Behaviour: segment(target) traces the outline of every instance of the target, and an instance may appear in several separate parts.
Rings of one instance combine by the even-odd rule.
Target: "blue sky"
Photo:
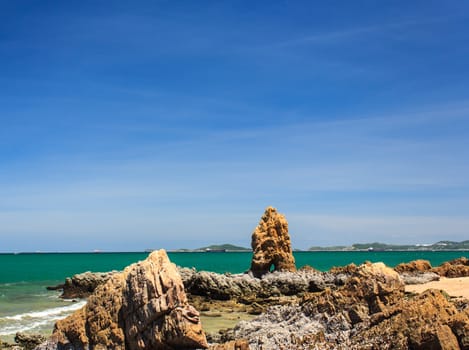
[[[431,243],[441,240],[469,240],[469,18],[469,3],[453,1],[329,1],[325,2],[299,1],[88,1],[0,1],[0,251],[140,250],[148,248],[196,248],[207,244],[229,242],[249,247],[251,234],[266,206],[273,205],[288,218],[294,248],[377,241],[392,243]]]

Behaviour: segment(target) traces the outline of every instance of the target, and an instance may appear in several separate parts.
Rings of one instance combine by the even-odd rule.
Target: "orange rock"
[[[446,262],[441,265],[437,267],[432,269],[432,271],[442,276],[450,278],[465,277],[469,277],[469,259],[465,258],[466,257],[462,257],[451,261]]]
[[[243,339],[239,339],[239,340],[230,341],[225,343],[219,344],[215,344],[209,347],[209,350],[250,350],[249,343],[248,341]]]
[[[252,235],[252,240],[251,244],[253,251],[253,256],[251,264],[251,270],[254,276],[259,277],[270,271],[272,266],[274,271],[296,271],[295,262],[292,252],[290,237],[288,231],[288,223],[284,215],[278,213],[276,209],[272,207],[268,207]]]
[[[186,349],[207,348],[207,342],[199,318],[199,313],[188,303],[183,284],[175,265],[170,262],[165,250],[152,252],[146,260],[129,266],[121,273],[114,274],[110,280],[97,288],[84,307],[65,319],[57,322],[54,331],[53,338],[62,346],[72,345],[76,348],[103,348],[140,350],[147,349],[175,349],[182,348]]]
[[[429,261],[420,259],[419,260],[415,260],[408,263],[402,263],[398,265],[393,269],[399,273],[420,273],[429,271],[433,268],[432,267]]]

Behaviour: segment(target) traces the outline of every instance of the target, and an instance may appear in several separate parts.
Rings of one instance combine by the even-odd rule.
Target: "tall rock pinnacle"
[[[272,266],[274,271],[296,271],[294,256],[293,257],[289,233],[288,232],[288,223],[284,215],[278,213],[276,209],[272,207],[267,207],[258,225],[253,232],[251,245],[253,250],[253,256],[251,264],[251,270],[254,276],[259,277],[270,271]]]

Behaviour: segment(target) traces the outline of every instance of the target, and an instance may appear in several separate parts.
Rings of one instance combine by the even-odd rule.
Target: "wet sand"
[[[469,277],[449,278],[441,277],[439,281],[434,281],[423,284],[415,285],[408,285],[405,287],[406,291],[420,293],[428,289],[436,289],[443,290],[451,296],[456,297],[463,297],[469,299]]]

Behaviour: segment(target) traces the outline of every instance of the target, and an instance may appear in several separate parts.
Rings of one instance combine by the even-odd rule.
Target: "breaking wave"
[[[0,336],[14,334],[17,332],[23,332],[27,331],[38,330],[44,327],[51,328],[54,322],[67,316],[74,311],[79,309],[85,305],[86,301],[83,300],[66,306],[50,308],[45,310],[23,313],[15,315],[0,317]]]

